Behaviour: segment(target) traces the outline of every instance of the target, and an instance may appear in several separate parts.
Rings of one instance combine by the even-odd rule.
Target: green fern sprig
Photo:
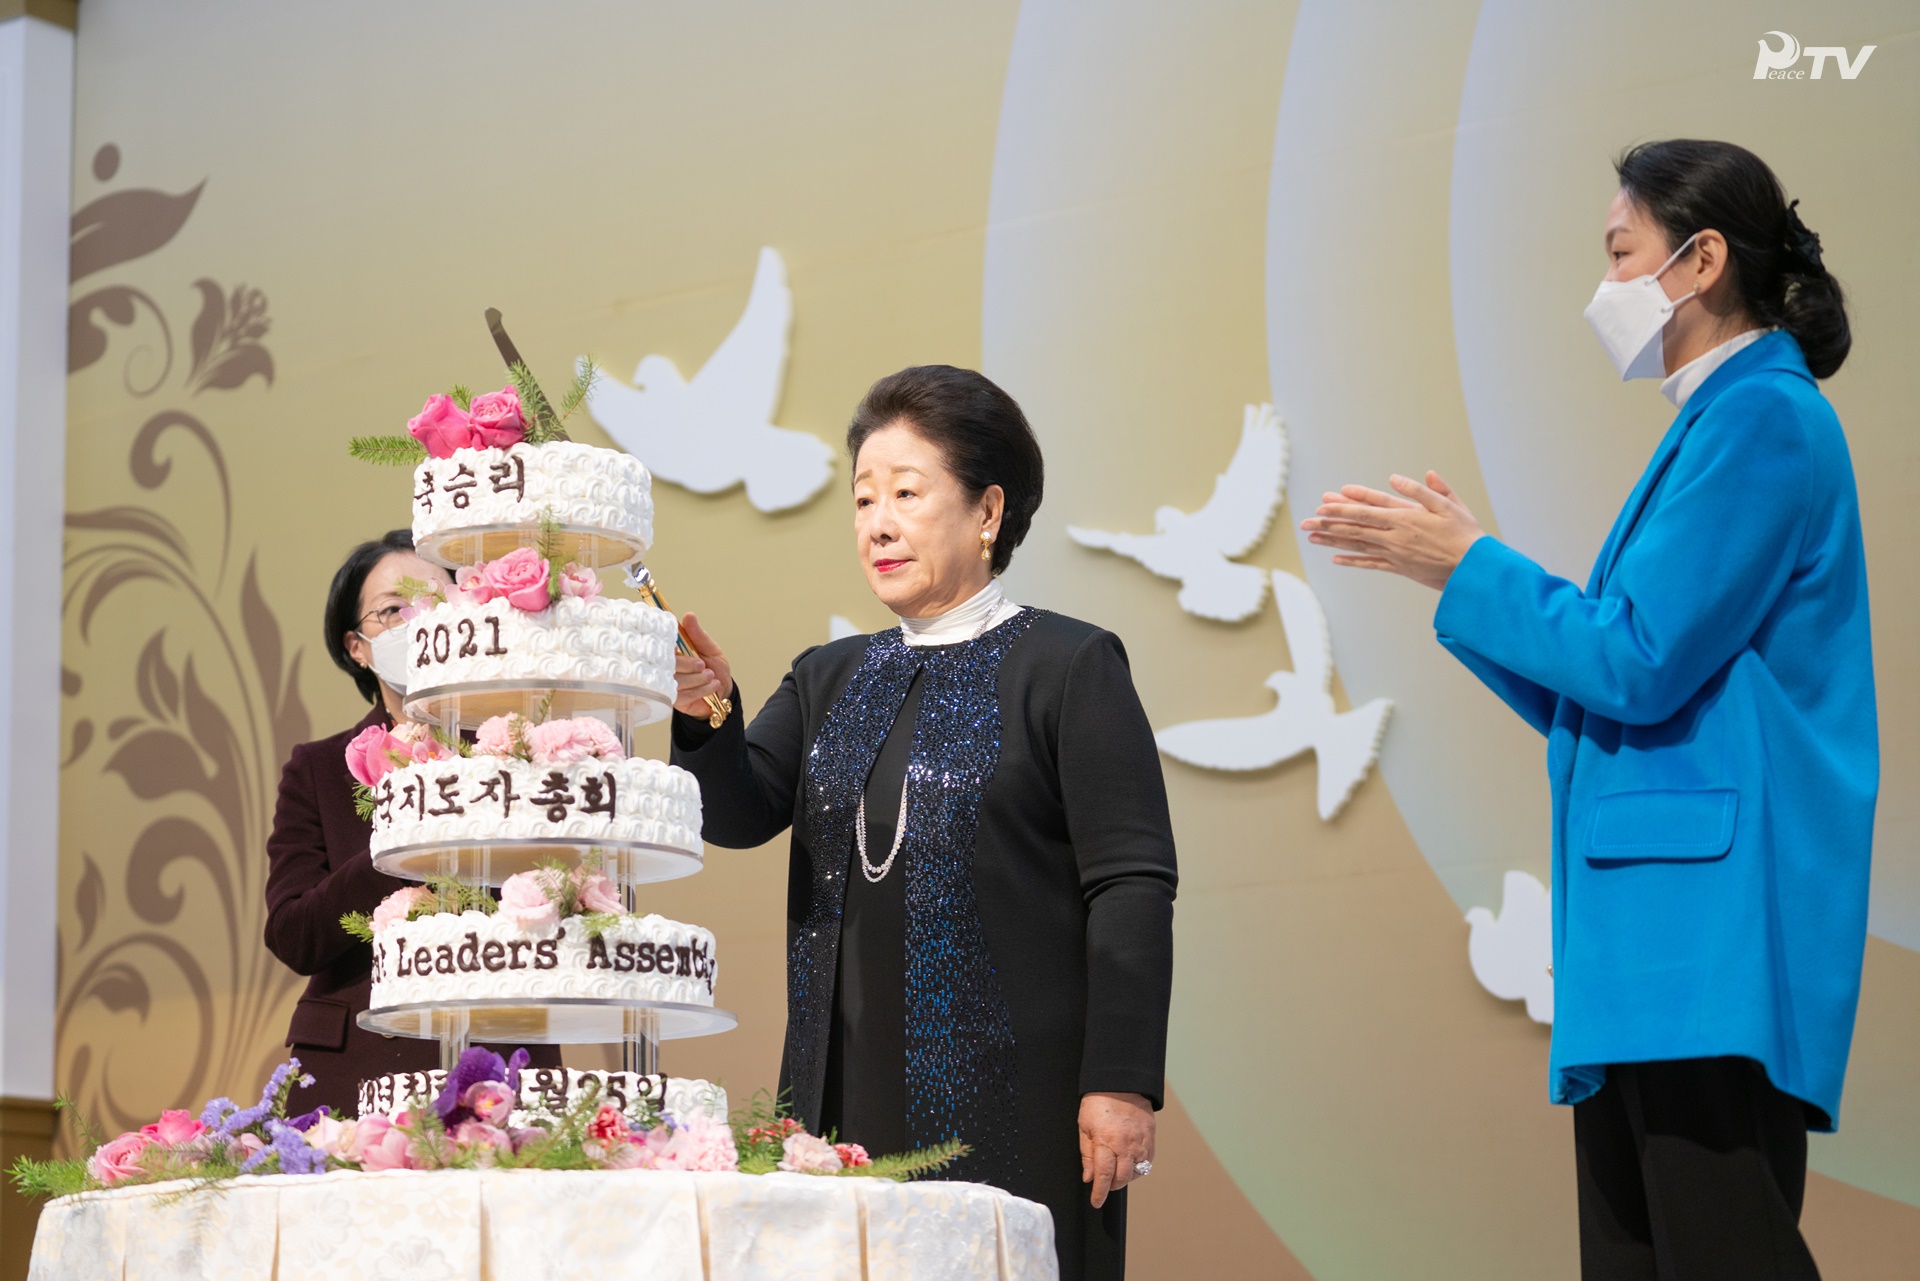
[[[464,384],[454,384],[447,393],[452,400],[463,412],[471,409],[473,394],[469,387]]]
[[[411,436],[392,435],[388,436],[362,436],[350,438],[349,455],[360,460],[380,465],[414,467],[427,458],[423,445]]]
[[[362,912],[349,912],[342,916],[339,923],[344,931],[359,941],[369,943],[373,942],[373,933],[370,914]]]
[[[570,439],[560,426],[559,419],[530,370],[523,362],[517,362],[510,366],[510,376],[521,401],[523,416],[527,421],[525,440],[527,444],[539,444]]]
[[[839,1173],[842,1177],[877,1177],[902,1182],[925,1176],[946,1168],[970,1152],[969,1146],[956,1137],[941,1143],[903,1153],[876,1156],[867,1166],[843,1168]]]
[[[353,786],[353,796],[356,815],[363,820],[370,820],[378,807],[378,799],[372,788],[363,783],[355,782]]]
[[[472,757],[473,746],[459,735],[435,725],[429,730],[434,740],[458,756],[464,758]]]
[[[431,600],[438,604],[445,603],[445,589],[442,584],[427,582],[408,576],[398,581],[393,588],[395,594],[408,601]]]
[[[587,400],[601,373],[590,355],[578,359],[574,380],[562,397],[558,410],[558,417],[563,422]]]

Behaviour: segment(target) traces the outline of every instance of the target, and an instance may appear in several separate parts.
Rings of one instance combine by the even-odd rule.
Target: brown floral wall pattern
[[[130,187],[93,200],[73,216],[69,374],[116,361],[126,409],[115,421],[133,429],[125,464],[140,500],[68,512],[61,613],[64,653],[63,832],[64,892],[60,924],[56,1078],[62,1092],[107,1131],[135,1127],[161,1107],[184,1106],[262,1078],[276,1060],[298,980],[262,946],[264,853],[282,761],[311,728],[298,683],[302,652],[286,650],[279,622],[262,596],[257,555],[232,547],[235,496],[218,430],[222,406],[206,397],[274,381],[267,298],[259,289],[187,277],[199,307],[184,332],[149,291],[96,277],[166,249],[189,219],[207,186],[205,181],[180,193]],[[118,152],[110,144],[95,155],[94,175],[105,182],[118,170]],[[83,818],[95,806],[133,820],[105,828]]]

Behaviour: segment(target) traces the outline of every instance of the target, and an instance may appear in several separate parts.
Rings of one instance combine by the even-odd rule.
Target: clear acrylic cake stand
[[[466,526],[434,533],[420,540],[415,548],[422,557],[451,569],[493,560],[522,547],[536,547],[542,535],[540,528],[523,525]],[[618,568],[629,565],[644,555],[649,547],[628,534],[591,526],[559,525],[552,532],[558,560],[593,569]]]
[[[428,1001],[370,1009],[357,1015],[360,1027],[385,1035],[438,1040],[443,1069],[450,1070],[472,1041],[512,1044],[621,1044],[622,1071],[657,1074],[660,1041],[717,1034],[738,1026],[735,1014],[714,1007],[658,1001],[571,998]],[[691,875],[703,866],[699,851],[637,842],[581,842],[535,839],[419,845],[385,851],[374,861],[379,871],[415,881],[446,874],[491,887],[549,855],[576,862],[597,853],[606,859],[606,872],[620,887],[628,912],[635,911],[635,886]],[[593,715],[607,721],[631,756],[636,728],[664,719],[672,710],[670,697],[634,687],[587,682],[523,682],[450,684],[408,692],[406,712],[451,734],[474,730],[489,717],[516,713],[530,719]],[[421,542],[420,553],[447,565],[469,564],[537,543],[537,532],[519,526],[456,531]],[[583,566],[614,567],[634,561],[646,548],[600,531],[560,530],[561,556]]]

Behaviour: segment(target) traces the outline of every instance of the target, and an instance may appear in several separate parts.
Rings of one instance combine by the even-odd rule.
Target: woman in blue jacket
[[[1655,377],[1680,411],[1619,516],[1583,591],[1486,534],[1439,476],[1393,478],[1391,493],[1348,485],[1301,525],[1343,565],[1392,571],[1438,589],[1437,639],[1546,738],[1554,821],[1552,1098],[1574,1105],[1582,1258],[1586,1278],[1816,1278],[1798,1223],[1806,1172],[1806,1129],[1834,1129],[1860,985],[1878,756],[1864,552],[1852,467],[1838,417],[1815,383],[1838,370],[1851,345],[1842,291],[1772,171],[1752,153],[1727,143],[1678,140],[1638,145],[1615,162],[1620,184],[1604,226],[1609,269],[1586,315],[1623,378]]]

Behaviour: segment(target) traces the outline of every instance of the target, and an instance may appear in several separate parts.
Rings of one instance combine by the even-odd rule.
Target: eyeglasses
[[[391,604],[368,612],[356,620],[356,627],[362,626],[368,618],[376,619],[383,630],[391,629],[400,622],[404,606],[397,604]]]

